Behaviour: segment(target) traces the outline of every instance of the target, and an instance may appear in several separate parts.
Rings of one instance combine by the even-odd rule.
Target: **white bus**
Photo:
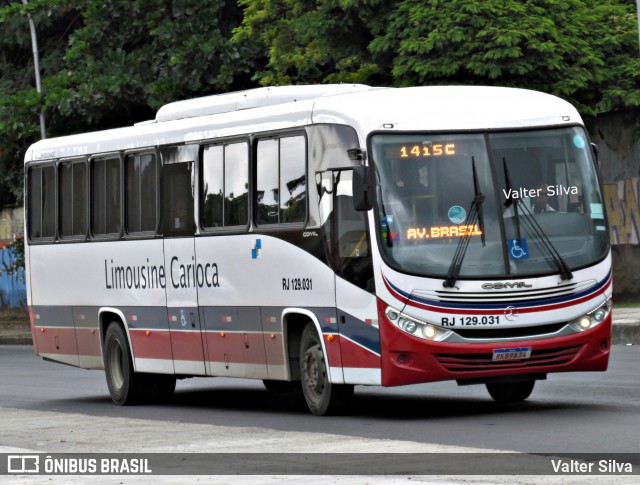
[[[39,141],[26,151],[26,246],[28,297],[35,350],[42,358],[88,369],[105,369],[112,400],[119,405],[166,398],[174,392],[177,379],[196,376],[261,378],[268,390],[302,390],[310,411],[319,415],[337,412],[350,402],[355,384],[391,386],[449,380],[463,384],[484,384],[497,402],[526,400],[537,381],[554,372],[605,371],[611,345],[611,251],[594,153],[578,112],[567,102],[540,92],[496,87],[373,88],[357,84],[263,88],[172,103],[160,108],[155,119],[130,127]]]

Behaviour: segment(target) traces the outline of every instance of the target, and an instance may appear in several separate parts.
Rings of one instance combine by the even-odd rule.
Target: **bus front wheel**
[[[337,414],[344,410],[348,405],[353,397],[354,390],[353,385],[340,385],[330,383],[328,376],[328,367],[319,336],[313,324],[309,321],[303,330],[300,342],[300,375],[303,394],[309,410],[315,415]]]
[[[487,383],[486,387],[490,395],[496,402],[501,403],[519,402],[527,399],[531,394],[535,385],[535,380],[524,380],[526,381],[508,382]]]
[[[132,356],[126,335],[122,326],[116,322],[112,322],[108,327],[105,335],[104,352],[104,363],[108,388],[112,400],[119,405],[128,405],[141,403],[147,401],[160,401],[168,398],[174,393],[176,381],[175,376],[169,375],[136,373],[134,370]]]

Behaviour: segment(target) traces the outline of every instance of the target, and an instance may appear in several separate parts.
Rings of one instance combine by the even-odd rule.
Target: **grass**
[[[7,325],[29,325],[29,317],[27,312],[19,310],[9,309],[0,309],[0,323]]]
[[[637,299],[628,299],[619,298],[619,299],[614,296],[613,301],[614,308],[640,308],[640,301]]]

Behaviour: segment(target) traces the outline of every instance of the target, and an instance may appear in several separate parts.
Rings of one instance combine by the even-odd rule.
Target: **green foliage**
[[[235,44],[229,42],[230,30],[237,22],[238,12],[221,0],[204,2],[196,0],[167,1],[163,0],[132,1],[128,0],[111,0],[107,2],[89,2],[82,13],[84,25],[70,36],[66,57],[67,69],[51,81],[57,89],[54,95],[62,115],[85,112],[90,122],[103,120],[106,112],[119,121],[123,111],[129,110],[128,117],[133,120],[140,109],[148,115],[167,102],[177,99],[227,90],[233,86],[236,76],[249,71],[250,63]]]
[[[400,86],[434,84],[493,84],[531,88],[552,93],[574,102],[585,115],[640,106],[640,71],[638,67],[638,36],[635,3],[628,0],[482,0],[408,0],[394,1],[372,0],[240,0],[246,10],[243,24],[236,32],[235,39],[253,39],[261,42],[268,57],[255,76],[264,84],[352,81]]]
[[[350,0],[327,0],[311,1],[289,0],[239,0],[239,4],[245,9],[242,26],[235,31],[234,42],[259,42],[267,58],[258,65],[254,78],[264,85],[378,82],[387,83],[392,81],[381,65],[375,62],[367,49],[368,44],[372,41],[372,33],[369,24],[378,15],[383,15],[393,2],[386,2],[379,0],[360,1]]]
[[[44,109],[48,137],[126,125],[154,117],[156,109],[169,101],[245,87],[249,82],[252,60],[257,51],[250,43],[230,43],[233,28],[239,25],[242,13],[234,2],[187,0],[87,0],[81,1],[31,0],[27,6],[16,0],[0,0],[0,69],[3,74],[0,83],[0,192],[6,200],[20,200],[22,193],[22,162],[27,146],[39,139],[39,112]],[[32,16],[38,33],[43,95],[36,93],[28,15]]]

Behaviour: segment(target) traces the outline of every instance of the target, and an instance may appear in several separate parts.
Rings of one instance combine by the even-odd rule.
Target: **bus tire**
[[[105,335],[104,354],[104,363],[107,383],[110,395],[114,403],[121,405],[125,405],[134,404],[137,399],[136,393],[137,385],[131,355],[127,338],[122,326],[116,322],[111,322],[108,327]]]
[[[487,383],[486,387],[491,397],[498,403],[507,403],[525,401],[531,394],[535,385],[535,380],[528,380],[513,382],[507,382]]]
[[[107,383],[110,395],[114,403],[121,405],[128,405],[137,404],[147,401],[155,402],[165,400],[171,397],[174,393],[176,381],[175,376],[170,375],[135,373],[133,366],[132,356],[124,328],[117,322],[111,322],[108,327],[105,336],[104,353],[104,363]]]
[[[315,415],[324,415],[337,414],[343,411],[353,399],[354,385],[343,385],[331,384],[328,377],[328,368],[320,339],[314,325],[309,321],[302,332],[300,343],[300,375],[303,394],[309,410]]]

